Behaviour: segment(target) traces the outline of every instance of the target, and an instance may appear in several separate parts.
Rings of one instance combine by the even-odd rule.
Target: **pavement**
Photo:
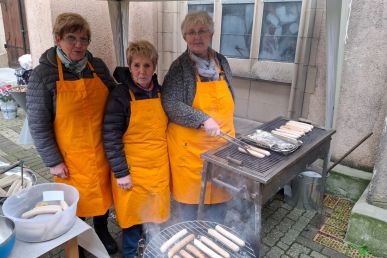
[[[263,210],[263,251],[264,257],[270,258],[274,258],[278,257],[283,258],[293,257],[306,258],[310,257],[319,258],[330,257],[335,258],[348,257],[334,250],[313,241],[313,239],[319,229],[319,220],[315,211],[309,210],[304,210],[293,208],[284,202],[282,195],[280,193],[266,204]],[[25,112],[19,107],[17,119],[6,120],[0,115],[0,160],[10,163],[15,162],[20,159],[25,160],[25,166],[36,172],[37,178],[37,183],[41,183],[51,181],[51,176],[48,170],[44,165],[41,160],[33,145],[18,145],[19,134],[25,118]],[[114,211],[109,218],[109,228],[116,241],[121,249],[121,231],[115,220]],[[236,119],[236,127],[238,133],[245,133],[260,124],[258,123],[243,119]],[[63,247],[58,247],[41,257],[64,257]],[[118,258],[122,257],[119,253],[110,257]],[[86,222],[91,223],[90,218]],[[86,257],[93,257],[91,254]]]

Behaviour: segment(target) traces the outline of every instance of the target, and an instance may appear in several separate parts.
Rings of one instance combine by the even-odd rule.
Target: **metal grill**
[[[267,180],[271,180],[267,176],[272,173],[272,168],[282,162],[286,162],[292,154],[299,152],[306,148],[305,146],[312,144],[315,140],[325,134],[326,134],[326,130],[316,127],[305,135],[298,139],[304,143],[294,152],[288,155],[271,151],[271,155],[260,159],[240,152],[235,145],[228,144],[214,151],[210,151],[202,155],[202,158],[218,164],[235,172],[239,171],[255,180],[262,181],[264,184]],[[264,124],[260,127],[256,128],[269,132],[287,123],[289,120],[285,118],[279,118]],[[246,135],[254,133],[256,129],[247,134],[246,134]],[[264,180],[263,177],[267,177]]]
[[[160,250],[161,245],[181,230],[186,229],[190,234],[194,234],[195,237],[202,236],[206,236],[212,240],[225,250],[233,257],[247,258],[252,257],[256,257],[252,248],[250,244],[246,242],[245,246],[241,248],[239,252],[234,252],[211,236],[206,232],[210,228],[215,228],[216,225],[219,225],[235,235],[239,237],[239,234],[227,227],[214,222],[204,221],[196,220],[198,221],[186,221],[181,223],[175,224],[163,230],[158,234],[152,238],[146,247],[143,257],[147,258],[160,257],[167,257],[166,253],[163,254]]]
[[[218,149],[211,150],[201,155],[204,162],[202,174],[201,190],[198,217],[199,219],[203,219],[204,200],[206,191],[207,181],[211,181],[215,185],[225,189],[234,195],[253,202],[254,204],[254,227],[247,229],[245,233],[250,242],[257,257],[260,257],[261,243],[261,231],[262,223],[261,212],[263,204],[278,192],[284,185],[288,183],[318,158],[324,158],[322,177],[325,178],[328,164],[328,154],[331,137],[335,131],[314,127],[313,130],[300,138],[303,143],[300,147],[290,154],[286,155],[271,151],[271,155],[263,158],[258,158],[239,152],[236,147],[230,144],[226,144]],[[270,131],[279,127],[290,120],[283,117],[279,117],[256,128],[261,130]],[[247,134],[254,133],[256,129]]]

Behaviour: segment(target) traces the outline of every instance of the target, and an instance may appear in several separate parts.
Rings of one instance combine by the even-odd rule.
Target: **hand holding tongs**
[[[240,140],[225,133],[221,131],[220,132],[219,137],[223,138],[223,139],[232,144],[242,149],[248,154],[252,156],[254,156],[249,150],[246,143]]]

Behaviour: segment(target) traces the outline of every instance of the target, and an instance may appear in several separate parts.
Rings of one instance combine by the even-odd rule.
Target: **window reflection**
[[[198,4],[188,3],[188,12],[201,11],[206,11],[212,18],[213,16],[214,7],[213,4],[204,4],[200,3]],[[195,2],[197,2],[196,0]]]
[[[251,35],[252,31],[254,8],[254,3],[246,3],[244,4],[223,4],[222,11],[221,37],[220,48],[220,52],[224,55],[230,57],[245,58],[249,58],[250,54]]]
[[[259,59],[263,60],[267,60],[289,62],[294,62],[300,16],[302,2],[298,1],[296,2],[265,2],[264,7],[262,25]]]

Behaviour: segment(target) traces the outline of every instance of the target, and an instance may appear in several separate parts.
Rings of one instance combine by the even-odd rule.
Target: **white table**
[[[31,243],[20,241],[16,239],[15,245],[9,257],[9,258],[34,257],[38,257],[63,244],[65,245],[65,253],[66,257],[73,258],[78,258],[78,244],[86,250],[92,254],[99,258],[108,258],[110,257],[102,243],[93,229],[88,224],[81,220],[82,219],[77,218],[76,222],[70,230],[66,233],[52,240],[43,242],[35,243]]]

